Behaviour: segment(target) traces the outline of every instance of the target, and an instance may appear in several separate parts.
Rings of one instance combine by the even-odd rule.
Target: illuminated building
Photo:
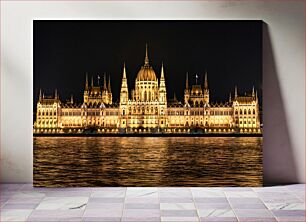
[[[259,106],[257,94],[253,88],[252,92],[243,96],[238,95],[236,86],[234,98],[229,97],[229,101],[225,103],[210,103],[210,98],[207,74],[206,72],[203,85],[199,84],[193,85],[190,87],[187,73],[184,94],[184,103],[180,102],[175,98],[171,101],[167,99],[167,95],[165,75],[163,64],[161,64],[160,78],[158,79],[152,67],[149,63],[148,51],[146,46],[146,51],[144,64],[138,72],[134,88],[129,93],[129,87],[127,81],[127,74],[125,64],[123,66],[120,99],[119,103],[113,103],[112,98],[110,76],[107,85],[106,75],[104,75],[103,86],[95,86],[92,77],[90,86],[88,83],[88,75],[86,75],[84,94],[84,99],[82,104],[75,104],[72,97],[69,101],[62,103],[56,90],[54,97],[46,97],[40,92],[37,107],[36,120],[34,124],[34,133],[84,133],[88,132],[107,133],[191,133],[195,132],[202,133],[261,133],[259,113]]]

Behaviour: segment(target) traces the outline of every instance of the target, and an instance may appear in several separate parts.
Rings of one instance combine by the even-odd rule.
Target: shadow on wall
[[[268,24],[263,23],[263,111],[264,109],[263,118],[264,129],[263,150],[263,161],[264,185],[286,184],[291,183],[297,183],[298,181],[295,162],[292,147],[292,142],[289,133],[288,124],[279,80],[273,51]]]

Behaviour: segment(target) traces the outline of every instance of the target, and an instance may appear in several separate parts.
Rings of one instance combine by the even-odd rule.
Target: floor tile
[[[225,194],[223,190],[221,189],[205,188],[191,188],[192,193],[194,197],[214,197],[212,198],[219,197],[225,197]]]
[[[84,212],[84,210],[76,209],[78,210],[33,210],[30,217],[32,218],[36,217],[43,218],[67,218],[78,217],[82,217]]]
[[[10,221],[25,221],[32,212],[32,210],[26,209],[2,209],[1,212],[1,221],[5,222]]]
[[[197,217],[161,217],[161,221],[164,222],[199,222],[199,218]]]
[[[305,218],[306,217],[277,217],[277,221],[280,222],[304,222],[306,221]]]
[[[272,210],[272,213],[277,217],[304,217],[305,219],[305,210]]]
[[[184,198],[185,197],[192,197],[192,193],[191,193],[190,189],[186,188],[171,188],[173,189],[168,188],[166,189],[159,189],[159,193],[160,197],[173,197],[175,198],[180,197]]]
[[[6,203],[15,204],[38,204],[45,198],[43,197],[27,197],[29,198],[24,197],[20,198],[21,197],[13,197],[9,199]]]
[[[231,207],[234,209],[267,209],[266,205],[265,205],[262,203],[231,203]]]
[[[89,197],[91,195],[91,191],[49,191],[44,194],[48,197],[72,197],[76,196],[83,197]]]
[[[265,204],[269,210],[305,210],[305,203],[299,202],[301,203],[267,203]]]
[[[87,204],[86,209],[123,209],[124,204],[122,203],[98,203],[100,202],[94,203],[90,202],[88,203]]]
[[[121,217],[122,215],[123,210],[121,209],[86,209],[84,213],[84,217],[102,217],[100,218],[106,217],[104,218],[113,217]]]
[[[112,198],[124,198],[125,196],[125,192],[127,191],[123,190],[118,190],[110,191],[104,190],[106,191],[93,191],[91,195],[91,197],[95,197]]]
[[[197,217],[198,215],[196,210],[161,210],[161,216],[164,217]]]
[[[207,197],[209,198],[201,197],[195,197],[194,200],[196,203],[228,203],[228,200],[224,197]]]
[[[160,222],[161,220],[161,218],[159,217],[142,217],[144,218],[136,217],[123,217],[121,221],[122,222]]]
[[[125,203],[141,203],[145,204],[152,203],[157,204],[159,203],[159,199],[157,198],[149,198],[142,197],[138,198],[127,198],[125,199]]]
[[[83,218],[81,217],[68,217],[70,216],[64,217],[66,216],[60,217],[31,217],[31,216],[26,220],[29,222],[33,221],[38,222],[69,222],[67,221],[72,222],[78,222],[82,221]]]
[[[160,198],[160,203],[191,203],[195,202],[193,200],[193,198],[189,197],[191,198],[187,197],[176,197],[178,198],[172,197],[160,197],[159,200]]]
[[[143,198],[141,197],[150,198],[158,198],[158,189],[156,188],[145,188],[141,187],[141,188],[128,187],[126,193],[126,198]]]
[[[158,209],[124,209],[123,213],[123,217],[127,217],[127,218],[131,217],[138,218],[151,218],[160,217],[160,210]]]
[[[246,198],[237,198],[229,197],[228,200],[230,204],[259,204],[263,203],[261,199],[259,198],[248,198],[250,197]]]
[[[160,209],[163,210],[195,210],[196,208],[194,203],[160,203]]]
[[[278,221],[274,218],[266,218],[250,217],[241,217],[240,219],[239,217],[239,222],[276,222]]]
[[[121,217],[84,217],[82,221],[87,222],[121,222]]]
[[[235,217],[235,215],[232,209],[199,209],[198,212],[200,217],[206,217],[204,218],[211,217]]]
[[[265,209],[234,209],[234,211],[237,217],[240,218],[248,218],[246,217],[255,218],[273,218],[273,216],[269,210]]]
[[[223,202],[225,203],[197,203],[195,204],[198,209],[230,209],[231,207],[229,203],[227,202]]]
[[[0,184],[1,193],[3,191],[17,191],[21,189],[21,187],[25,184],[8,184],[2,183],[4,184]]]
[[[89,198],[88,202],[91,203],[122,203],[124,202],[124,198],[96,198],[90,197],[92,198]]]
[[[38,205],[38,203],[33,204],[33,203],[22,204],[20,203],[9,203],[5,204],[2,208],[3,209],[35,209]]]
[[[225,195],[229,198],[242,198],[240,197],[245,198],[246,196],[246,198],[250,197],[254,198],[252,197],[256,198],[257,196],[257,194],[255,192],[251,191],[225,191]]]
[[[88,197],[80,197],[76,196],[74,197],[47,197],[43,199],[36,209],[39,210],[68,210],[81,209],[85,209],[85,205],[86,206],[88,201]]]
[[[45,194],[43,193],[31,191],[19,191],[15,192],[12,196],[12,198],[18,199],[18,198],[22,199],[22,198],[26,199],[27,198],[41,198],[45,197]]]
[[[221,189],[224,191],[235,191],[239,192],[244,191],[254,191],[253,188],[249,187],[225,187]]]
[[[160,204],[156,203],[126,203],[124,206],[125,209],[160,209]]]
[[[41,222],[46,221],[84,221],[91,222],[106,221],[110,222],[123,221],[148,221],[152,222],[167,221],[182,221],[186,222],[199,221],[222,221],[226,222],[230,221],[237,222],[236,215],[240,222],[300,222],[305,221],[305,185],[296,185],[269,187],[253,188],[245,187],[205,188],[197,187],[192,188],[186,187],[162,187],[158,188],[152,187],[106,187],[86,188],[82,187],[78,188],[35,188],[30,184],[7,184],[1,187],[1,221],[37,221]]]
[[[200,220],[202,222],[238,222],[237,218],[235,217],[201,217]]]

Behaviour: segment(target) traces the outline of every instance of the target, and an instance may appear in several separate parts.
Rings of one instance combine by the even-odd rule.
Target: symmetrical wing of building
[[[233,97],[229,96],[229,102],[219,104],[210,102],[210,94],[208,85],[207,72],[205,75],[204,84],[189,85],[187,73],[184,95],[184,102],[180,102],[175,98],[172,100],[167,100],[167,95],[165,75],[163,64],[161,65],[160,78],[158,79],[152,67],[149,63],[147,47],[144,63],[137,75],[134,88],[129,92],[125,64],[123,67],[122,79],[119,103],[113,103],[111,88],[110,77],[106,82],[106,76],[104,75],[103,86],[95,86],[92,78],[89,86],[87,74],[85,84],[83,104],[75,104],[72,97],[70,102],[62,102],[57,92],[51,97],[44,96],[40,89],[39,99],[37,103],[37,107],[36,120],[34,124],[34,133],[83,133],[89,130],[99,133],[190,133],[194,132],[211,133],[261,133],[259,113],[259,106],[257,94],[253,89],[251,93],[246,93],[242,96],[237,94],[237,86],[235,89],[235,93]]]

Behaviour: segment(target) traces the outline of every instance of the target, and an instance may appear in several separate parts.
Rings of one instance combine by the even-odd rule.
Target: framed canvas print
[[[193,20],[184,21],[176,20],[167,21],[137,20],[124,21],[86,20],[35,20],[33,24],[34,28],[34,96],[33,112],[34,186],[40,187],[113,186],[262,186],[262,21],[215,21]]]

